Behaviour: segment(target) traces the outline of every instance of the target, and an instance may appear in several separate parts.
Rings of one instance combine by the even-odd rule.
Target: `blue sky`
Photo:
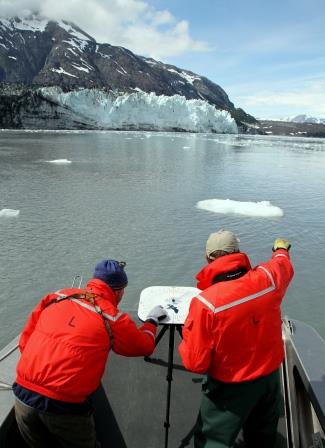
[[[10,16],[27,14],[35,10],[49,18],[73,21],[99,41],[123,46],[138,54],[152,57],[191,70],[212,80],[225,90],[236,107],[241,107],[257,118],[280,118],[304,113],[325,119],[325,0],[183,0],[87,0],[0,0],[0,14]]]
[[[325,118],[325,0],[274,0],[270,1],[212,0],[194,1],[176,0],[172,1],[152,0],[151,4],[158,9],[167,8],[176,18],[188,21],[191,38],[206,42],[211,51],[203,51],[168,57],[168,61],[205,75],[223,88],[237,107],[242,107],[248,112],[258,117],[273,118],[304,113]]]

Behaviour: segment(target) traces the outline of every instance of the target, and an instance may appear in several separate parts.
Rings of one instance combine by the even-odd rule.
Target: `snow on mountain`
[[[44,100],[38,97],[41,88],[61,88],[65,93],[72,92],[70,96],[59,95],[60,100],[79,101],[78,105],[82,109],[81,98],[87,102],[90,95],[89,90],[95,89],[94,97],[109,98],[106,109],[111,98],[123,97],[118,106],[126,102],[130,106],[141,108],[141,100],[156,118],[157,127],[148,116],[141,116],[141,123],[146,126],[151,122],[151,126],[161,128],[163,125],[157,114],[152,111],[154,103],[165,117],[167,127],[195,130],[211,129],[215,131],[220,128],[222,114],[218,114],[218,110],[228,112],[240,123],[256,123],[255,119],[240,109],[236,109],[222,88],[205,77],[184,69],[149,58],[136,55],[125,48],[99,43],[73,23],[62,21],[48,21],[35,15],[29,19],[13,18],[0,20],[0,127],[22,126],[26,123],[33,123],[32,116],[35,115],[35,121],[42,119],[44,124],[50,113],[53,124],[56,111],[49,105],[42,104],[38,111],[35,106]],[[84,111],[83,123],[88,123],[92,118],[86,113],[95,113],[94,121],[99,124],[102,119],[96,115],[100,109],[96,103],[96,114],[91,107]],[[119,122],[123,128],[128,125],[115,113],[108,118],[107,114],[102,120],[105,124]],[[166,111],[174,109],[180,111],[180,116],[172,115],[174,124]],[[128,112],[131,126],[138,126],[134,116]],[[17,86],[24,86],[25,90],[17,96]],[[142,96],[131,96],[136,92],[142,92]],[[87,89],[84,96],[80,93],[80,89]],[[190,114],[186,122],[185,111]],[[230,129],[235,130],[236,126],[231,124]],[[41,110],[48,115],[43,116]],[[16,112],[21,115],[15,117]],[[211,123],[214,118],[216,123]]]
[[[0,27],[5,31],[9,30],[11,32],[15,32],[16,30],[37,32],[44,32],[48,23],[48,20],[44,19],[33,17],[29,19],[24,18],[20,19],[18,18],[4,19],[0,19]]]
[[[306,123],[321,124],[325,124],[325,119],[323,118],[318,118],[306,115],[307,114],[299,114],[299,115],[287,117],[279,119],[274,119],[274,121],[281,121],[297,123]]]
[[[85,122],[86,121],[93,127],[105,129],[137,129],[168,130],[181,130],[191,132],[238,133],[236,124],[228,112],[215,110],[216,108],[201,100],[186,100],[183,96],[175,95],[170,97],[153,93],[140,92],[119,94],[93,89],[84,89],[79,91],[65,92],[58,88],[50,87],[40,89],[42,96],[77,115]]]
[[[297,123],[310,123],[321,124],[325,124],[325,119],[309,116],[305,114],[300,114],[302,115],[299,115],[292,117],[290,121]]]

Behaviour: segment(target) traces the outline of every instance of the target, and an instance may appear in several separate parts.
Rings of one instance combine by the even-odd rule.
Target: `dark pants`
[[[92,415],[86,414],[79,415],[75,414],[56,414],[39,411],[22,403],[22,402],[16,399],[15,404],[15,413],[18,426],[22,436],[28,445],[33,448],[60,448],[95,448],[96,444],[96,439],[94,421]]]
[[[224,383],[208,377],[206,383],[203,384],[203,394],[194,437],[195,443],[195,448],[232,448],[239,432],[243,427],[244,438],[248,448],[275,448],[278,422],[280,414],[281,392],[279,370],[253,381],[238,383]]]

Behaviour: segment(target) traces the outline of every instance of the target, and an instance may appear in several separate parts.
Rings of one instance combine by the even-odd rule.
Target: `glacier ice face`
[[[149,94],[138,90],[133,93],[108,92],[97,89],[85,89],[77,91],[63,92],[59,87],[48,87],[39,89],[43,97],[65,108],[78,115],[83,122],[102,129],[114,129],[175,130],[182,130],[190,132],[209,132],[238,134],[237,125],[228,112],[218,110],[213,106],[202,100],[188,100],[184,97],[179,95],[169,96],[157,95],[153,92]]]

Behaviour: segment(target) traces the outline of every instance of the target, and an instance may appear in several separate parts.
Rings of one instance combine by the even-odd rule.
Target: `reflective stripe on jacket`
[[[111,289],[102,281],[98,279],[91,279],[84,290],[73,288],[61,290],[57,293],[52,293],[44,297],[32,312],[20,337],[19,346],[22,354],[17,366],[17,383],[28,389],[54,399],[69,402],[83,402],[99,386],[111,346],[110,338],[102,318],[95,309],[88,301],[74,298],[54,302],[61,295],[69,296],[89,292],[95,295],[96,304],[100,307],[109,323],[114,339],[113,351],[124,356],[144,356],[149,355],[154,351],[155,342],[156,326],[150,323],[145,323],[138,329],[129,315],[118,310],[115,295]]]
[[[184,366],[189,370],[199,373],[208,373],[211,377],[224,382],[236,382],[252,380],[261,376],[266,375],[277,369],[283,360],[284,354],[281,326],[281,303],[289,283],[293,276],[293,269],[289,255],[286,250],[279,250],[273,253],[271,260],[252,269],[245,253],[236,253],[221,257],[208,265],[197,275],[199,289],[204,289],[200,294],[192,299],[188,315],[183,328],[183,340],[179,346],[179,350]],[[242,276],[234,280],[212,283],[215,277],[227,272],[233,272],[240,269],[248,271]]]

